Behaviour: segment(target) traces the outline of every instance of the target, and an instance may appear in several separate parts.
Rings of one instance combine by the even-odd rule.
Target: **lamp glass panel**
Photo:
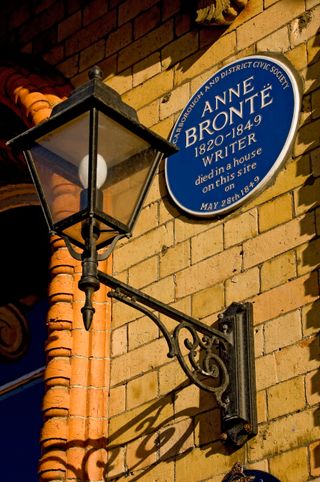
[[[147,178],[154,161],[154,149],[151,149],[150,144],[131,131],[99,112],[98,152],[105,160],[107,164],[107,171],[106,182],[101,188],[103,196],[103,211],[115,219],[128,226],[136,206],[144,189]]]
[[[81,206],[80,196],[83,189],[79,176],[79,165],[82,159],[88,154],[89,144],[89,113],[86,113],[56,129],[36,140],[31,152],[37,174],[54,224],[78,212],[86,206]]]

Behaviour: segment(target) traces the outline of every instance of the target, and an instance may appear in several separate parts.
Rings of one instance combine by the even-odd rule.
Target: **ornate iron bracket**
[[[98,270],[98,278],[101,283],[111,288],[108,296],[124,303],[138,310],[147,316],[158,326],[168,345],[168,358],[177,357],[181,367],[192,382],[200,388],[213,394],[222,410],[222,439],[235,447],[240,447],[251,437],[257,433],[254,358],[252,316],[252,305],[248,303],[233,303],[223,314],[219,315],[218,329],[210,327],[199,321],[157,300]],[[170,333],[161,319],[161,314],[174,320],[178,323],[174,330]]]

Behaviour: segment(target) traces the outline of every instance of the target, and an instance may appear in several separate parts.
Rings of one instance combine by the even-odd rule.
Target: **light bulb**
[[[96,182],[96,186],[99,190],[102,187],[106,180],[108,171],[107,164],[105,160],[102,155],[98,154],[97,157],[97,165]],[[79,177],[82,185],[86,190],[88,187],[88,175],[89,155],[84,156],[79,165],[79,171],[78,169]]]

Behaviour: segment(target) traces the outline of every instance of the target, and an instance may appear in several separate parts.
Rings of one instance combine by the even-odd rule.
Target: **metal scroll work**
[[[197,13],[196,22],[199,24],[210,26],[225,25],[231,24],[247,4],[248,0],[197,0],[196,5],[196,15]]]
[[[168,345],[168,358],[176,357],[181,367],[191,382],[201,389],[213,394],[222,410],[222,439],[234,446],[239,447],[257,432],[255,392],[255,380],[253,360],[252,310],[251,304],[233,303],[219,318],[219,325],[218,329],[210,327],[191,317],[129,286],[102,272],[98,272],[99,281],[112,289],[108,296],[124,303],[138,310],[150,318],[158,327]],[[177,322],[177,326],[170,332],[160,318],[161,314]]]

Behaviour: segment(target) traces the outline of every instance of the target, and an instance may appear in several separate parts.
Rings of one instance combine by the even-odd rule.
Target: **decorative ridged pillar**
[[[80,277],[81,263],[73,259],[68,252],[63,241],[57,237],[52,237],[51,242],[52,252],[50,266],[51,281],[49,286],[48,337],[45,349],[47,357],[47,363],[45,373],[45,393],[43,403],[43,414],[44,418],[41,440],[42,455],[39,466],[40,479],[44,482],[64,481],[69,479],[97,481],[102,480],[106,456],[107,419],[106,420],[109,380],[110,348],[110,307],[105,286],[95,293],[94,301],[96,312],[90,332],[85,331],[80,310],[84,300],[84,294],[77,288]],[[54,105],[61,101],[70,94],[71,89],[58,73],[54,78],[44,72],[40,76],[19,65],[11,65],[7,63],[0,70],[0,83],[1,101],[21,118],[28,127],[35,125],[49,117]],[[99,269],[108,270],[108,263],[104,262],[99,265]]]

